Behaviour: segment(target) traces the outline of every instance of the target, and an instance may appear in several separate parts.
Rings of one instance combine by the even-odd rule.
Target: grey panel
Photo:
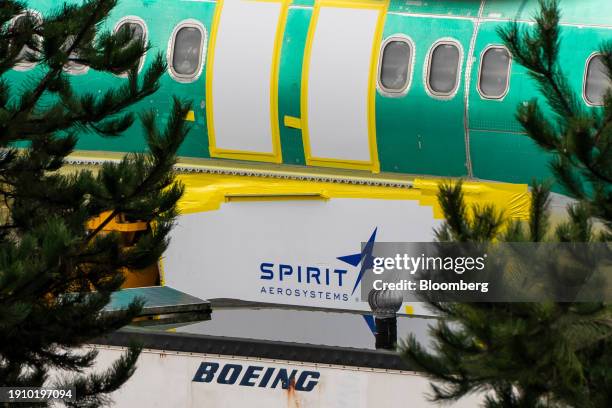
[[[346,312],[315,310],[286,307],[257,307],[221,308],[216,306],[213,301],[214,311],[211,320],[184,326],[175,331],[180,332],[194,334],[232,337],[239,338],[312,344],[317,345],[349,347],[375,350],[375,337],[362,314],[354,312]],[[429,347],[431,339],[428,334],[428,325],[437,323],[435,319],[419,317],[398,316],[397,321],[398,339],[405,340],[409,334],[414,334],[420,342]]]
[[[181,333],[155,332],[148,330],[126,328],[94,340],[90,344],[118,346],[126,347],[135,341],[141,344],[144,348],[156,350],[236,356],[295,361],[311,363],[328,364],[368,368],[414,371],[420,370],[401,358],[397,352],[389,351],[367,350],[345,347],[320,346],[308,344],[255,340],[218,336],[196,335]]]
[[[203,311],[210,311],[210,302],[198,298],[179,291],[167,286],[154,286],[152,287],[145,287],[125,289],[113,293],[111,297],[111,301],[104,309],[105,312],[110,312],[126,308],[135,298],[139,298],[144,301],[144,305],[142,315],[148,315],[174,313],[181,313]]]
[[[225,307],[215,305],[211,320],[187,325],[168,325],[143,328],[129,327],[95,340],[91,343],[124,346],[134,339],[142,342],[144,347],[153,349],[252,357],[364,367],[413,370],[395,351],[375,350],[375,336],[362,314],[354,311],[316,310],[285,305],[274,307],[229,300],[221,302]],[[428,350],[432,350],[432,339],[429,334],[429,326],[437,323],[437,319],[420,317],[397,316],[398,340],[404,340],[412,333]],[[138,288],[132,292],[158,290],[150,288]],[[171,328],[177,329],[173,334],[166,331]],[[172,288],[162,287],[174,292]]]

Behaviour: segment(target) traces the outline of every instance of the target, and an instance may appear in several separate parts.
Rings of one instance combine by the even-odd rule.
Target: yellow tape
[[[508,217],[518,219],[527,220],[529,216],[530,200],[530,193],[526,184],[517,184],[486,182],[469,182],[463,181],[463,191],[467,205],[478,204],[492,204],[499,209],[503,209]],[[437,196],[439,185],[446,180],[430,178],[431,179],[414,179],[414,188],[418,189],[424,193],[420,204],[432,206],[434,210],[434,218],[443,219],[443,213],[441,208],[438,203]]]
[[[194,122],[195,120],[195,115],[193,110],[190,110],[186,115],[185,120],[188,121]]]
[[[345,198],[364,199],[415,200],[421,205],[432,207],[434,217],[442,220],[443,214],[436,197],[439,185],[445,181],[441,179],[414,179],[412,188],[403,188],[287,179],[199,173],[200,174],[179,174],[177,178],[186,186],[185,194],[179,203],[179,210],[184,214],[215,210],[233,197],[241,197],[245,199],[286,200],[295,197],[305,198],[320,197],[327,199]],[[527,219],[529,214],[530,196],[527,185],[486,182],[478,182],[466,181],[464,185],[464,196],[468,205],[479,203],[491,203],[504,210],[507,216],[517,219]]]
[[[388,3],[388,0],[319,0],[319,4],[328,7],[341,7],[357,9],[370,9],[380,7],[387,7]]]
[[[340,176],[336,173],[326,172],[322,169],[311,169],[304,167],[302,172],[296,172],[294,167],[287,166],[295,171],[285,173],[279,170],[279,177],[240,176],[205,173],[186,173],[178,174],[177,178],[187,186],[185,194],[179,204],[179,209],[185,213],[199,212],[218,209],[228,196],[281,196],[285,197],[289,195],[306,196],[320,195],[326,199],[343,198],[362,198],[418,200],[420,204],[432,207],[435,218],[440,219],[444,216],[437,200],[437,195],[440,184],[449,181],[441,178],[419,178],[393,177],[389,173],[384,176],[373,176],[357,178],[357,182],[380,181],[394,183],[412,182],[413,188],[405,188],[374,186],[365,184],[354,184],[311,181],[288,179],[287,176],[300,176],[317,177]],[[509,218],[528,220],[530,205],[530,193],[526,184],[514,184],[498,182],[463,181],[463,192],[468,205],[489,203],[505,211]],[[72,154],[70,158],[78,161],[86,159],[101,160],[120,160],[124,154],[93,151],[82,151],[77,154]],[[200,165],[207,164],[201,168],[215,172],[227,168],[227,163],[208,159],[183,159],[183,164],[191,164],[196,170]],[[256,164],[242,165],[235,163],[233,168],[237,171],[263,170],[270,171],[268,167]],[[87,168],[81,164],[70,164],[69,169]],[[354,179],[355,174],[346,172],[344,176],[348,179]]]
[[[233,202],[256,201],[275,201],[318,200],[327,200],[330,198],[320,193],[305,193],[301,194],[225,194],[225,202]]]
[[[165,278],[163,262],[163,257],[160,257],[158,261],[158,266],[160,282],[160,286],[165,286]]]
[[[301,129],[302,125],[301,124],[301,119],[299,118],[294,117],[285,115],[284,118],[284,126],[290,128]]]
[[[383,33],[389,2],[384,1],[378,17],[371,54],[369,78],[368,113],[369,146],[372,164],[372,172],[376,173],[380,173],[380,164],[378,156],[376,128],[376,109],[375,105],[376,97],[376,88],[380,45],[382,42]]]

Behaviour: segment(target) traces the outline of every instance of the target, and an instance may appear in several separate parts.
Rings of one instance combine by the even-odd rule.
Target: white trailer
[[[439,406],[427,400],[429,389],[429,380],[421,374],[413,371],[360,367],[227,355],[181,352],[167,350],[145,349],[140,356],[136,373],[120,390],[112,395],[115,407],[164,407],[197,407],[234,408],[238,407],[267,408],[283,407],[298,408],[318,408],[399,407],[422,408]],[[99,355],[99,365],[109,365],[125,350],[120,347],[98,345]],[[477,407],[482,401],[480,396],[470,396],[451,406],[460,408]]]
[[[111,396],[116,407],[190,407],[333,408],[434,407],[439,405],[428,400],[429,379],[402,360],[397,351],[375,350],[373,334],[360,314],[318,311],[275,309],[234,308],[214,311],[212,320],[166,332],[157,330],[131,329],[119,331],[88,346],[100,351],[95,370],[102,370],[118,358],[131,340],[138,340],[145,348],[138,361],[136,373],[120,390]],[[414,332],[422,343],[428,344],[425,319],[401,317],[398,326],[401,338],[409,331]],[[471,395],[450,406],[463,408],[480,406],[483,395]]]

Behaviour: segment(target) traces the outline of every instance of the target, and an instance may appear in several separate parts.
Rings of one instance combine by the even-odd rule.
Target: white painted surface
[[[379,10],[321,7],[312,45],[308,78],[308,127],[311,153],[312,157],[347,160],[371,161],[368,139],[368,97],[372,47]]]
[[[223,408],[249,407],[254,408],[298,407],[303,408],[365,408],[398,407],[427,408],[440,406],[427,401],[425,394],[429,391],[429,379],[415,373],[366,369],[362,370],[332,366],[318,366],[310,363],[288,362],[277,362],[239,357],[226,357],[144,350],[140,357],[135,374],[120,390],[112,394],[113,406],[118,408],[149,407],[202,408],[206,407]],[[296,391],[290,392],[279,385],[275,388],[254,386],[240,386],[238,382],[248,365],[278,369],[297,370],[298,374],[304,371],[314,371],[321,375],[312,391]],[[218,363],[221,368],[227,364],[242,365],[241,374],[236,384],[219,384],[216,377],[209,383],[192,381],[202,362]],[[122,350],[117,348],[99,348],[100,352],[97,362],[97,370],[108,366],[121,355]],[[482,405],[482,396],[471,395],[449,406],[455,408],[472,408]]]
[[[204,299],[227,298],[272,303],[354,310],[370,310],[367,302],[360,301],[360,287],[352,294],[360,269],[341,261],[337,257],[361,253],[361,243],[367,241],[377,227],[376,242],[428,242],[433,240],[433,229],[441,222],[433,218],[432,207],[419,205],[419,201],[363,199],[332,199],[328,201],[272,201],[232,202],[223,204],[219,210],[179,216],[178,225],[171,231],[171,243],[165,254],[164,265],[165,284],[179,290]],[[296,272],[282,281],[278,279],[278,264],[297,266],[313,266],[323,270],[346,269],[341,283],[332,272],[329,285],[321,277],[321,283],[298,281]],[[262,279],[261,263],[273,263],[275,275],[273,280]],[[417,306],[414,313],[429,313]]]
[[[281,9],[281,2],[262,2],[238,0],[224,0],[216,38],[213,73],[213,111],[216,148],[263,153],[273,153],[270,105],[271,71],[273,65],[275,36]]]

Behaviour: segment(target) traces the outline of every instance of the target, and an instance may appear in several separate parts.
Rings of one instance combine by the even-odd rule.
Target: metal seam
[[[455,15],[451,15],[428,13],[420,13],[396,11],[391,11],[387,14],[409,17],[424,18],[429,18],[474,21],[474,22],[478,20],[483,23],[488,22],[499,22],[504,23],[515,22],[529,24],[535,24],[535,20],[523,19],[497,18],[493,17],[475,17]],[[589,23],[560,22],[559,25],[565,27],[590,28],[612,29],[612,25]]]
[[[468,178],[473,178],[473,170],[471,158],[470,141],[469,116],[469,101],[471,81],[472,70],[474,63],[474,58],[473,54],[474,52],[478,34],[480,22],[485,4],[485,0],[481,0],[481,1],[478,13],[478,17],[474,22],[474,31],[470,41],[467,58],[465,75],[464,108],[464,140],[465,146],[467,174]]]
[[[247,169],[237,169],[214,167],[194,166],[177,164],[173,167],[177,172],[187,174],[191,173],[214,174],[250,177],[270,178],[291,180],[321,182],[327,182],[341,184],[361,185],[387,187],[400,188],[413,188],[413,182],[409,181],[404,182],[396,181],[373,180],[356,177],[347,177],[327,175],[319,175],[295,174],[290,172],[257,170]],[[92,159],[81,158],[77,159],[68,159],[64,161],[68,164],[77,165],[99,166],[106,162],[118,162],[118,159]]]

